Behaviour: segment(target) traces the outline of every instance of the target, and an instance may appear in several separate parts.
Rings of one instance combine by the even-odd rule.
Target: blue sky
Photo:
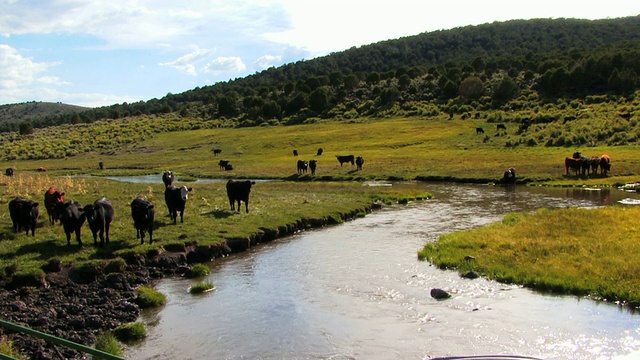
[[[249,75],[270,67],[312,58],[358,46],[438,30],[514,19],[555,18],[601,19],[640,15],[640,0],[581,1],[547,0],[528,1],[442,0],[438,1],[422,0],[191,0],[185,1],[163,0],[0,0],[0,105],[30,101],[60,102],[91,107],[146,100]]]

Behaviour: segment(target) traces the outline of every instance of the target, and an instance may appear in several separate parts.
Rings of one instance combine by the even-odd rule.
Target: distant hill
[[[24,103],[0,105],[0,129],[10,129],[15,130],[21,122],[27,121],[34,122],[42,120],[46,118],[79,113],[89,109],[84,107],[60,103],[42,102],[33,101]]]

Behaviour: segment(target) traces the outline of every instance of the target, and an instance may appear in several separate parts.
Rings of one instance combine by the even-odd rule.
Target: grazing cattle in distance
[[[44,202],[50,222],[53,226],[54,222],[59,219],[59,214],[57,211],[57,204],[64,202],[65,193],[57,190],[53,187],[51,187],[44,193]]]
[[[503,179],[503,183],[508,184],[515,184],[516,180],[516,172],[515,168],[511,167],[509,169],[504,172]]]
[[[226,166],[229,164],[229,160],[220,160],[218,164],[221,171],[222,170],[226,170]]]
[[[484,134],[484,131],[482,127],[476,127],[476,134]]]
[[[99,162],[99,168],[100,170],[104,170],[104,164],[103,162]]]
[[[298,156],[298,152],[295,148],[293,151],[293,155],[296,156]]]
[[[357,168],[357,170],[362,170],[362,166],[364,162],[364,161],[363,157],[359,156],[358,156],[355,161]]]
[[[600,158],[600,163],[599,161],[600,169],[600,173],[603,174],[607,175],[607,172],[610,171],[611,167],[610,159],[609,155],[605,154],[603,154]]]
[[[220,153],[221,155],[222,149],[216,148],[217,149],[213,149],[214,156],[218,156]]]
[[[597,174],[599,165],[600,163],[600,158],[597,156],[592,156],[590,160],[591,169],[591,173],[593,174]]]
[[[39,214],[39,203],[19,197],[16,197],[8,203],[10,217],[12,221],[13,231],[17,233],[25,229],[27,237],[29,234],[29,229],[35,238],[35,231]]]
[[[317,151],[317,156],[319,156],[323,154],[323,148],[318,148]]]
[[[80,246],[82,246],[81,235],[81,229],[86,219],[81,203],[72,200],[65,203],[56,203],[56,210],[60,215],[60,221],[63,226],[67,241],[67,245],[70,246],[71,234],[74,233],[77,241]]]
[[[92,232],[94,240],[94,245],[97,245],[98,234],[100,238],[100,247],[104,246],[106,238],[106,243],[109,243],[109,233],[110,225],[114,218],[114,210],[110,201],[103,197],[91,204],[84,206],[83,210],[90,228]]]
[[[314,159],[309,161],[309,167],[311,171],[311,175],[315,175],[317,166],[317,161]]]
[[[298,174],[306,173],[308,168],[308,162],[305,160],[298,160],[297,163],[297,170]]]
[[[162,178],[162,180],[165,185],[165,187],[171,186],[172,184],[175,180],[175,176],[172,171],[166,170],[168,171],[164,171]]]
[[[498,123],[496,126],[497,131],[503,130],[505,131],[507,130],[505,125],[501,123]]]
[[[224,170],[226,171],[230,171],[234,169],[234,167],[231,163],[227,163],[225,166]]]
[[[43,167],[40,167],[35,170],[38,172],[47,172],[47,169]]]
[[[237,211],[241,211],[241,202],[244,201],[245,205],[246,213],[250,212],[248,208],[249,201],[249,197],[252,185],[256,182],[247,180],[243,181],[237,181],[232,179],[227,182],[226,186],[227,194],[229,199],[231,210],[235,210],[235,204],[237,201]]]
[[[183,217],[189,192],[193,190],[184,186],[178,187],[172,186],[168,186],[165,190],[165,201],[169,211],[170,217],[174,224],[178,223],[177,222],[177,213],[180,212],[181,223],[183,223]]]
[[[344,156],[340,155],[336,155],[336,157],[340,163],[341,168],[344,162],[345,163],[351,163],[351,165],[354,165],[355,161],[355,159],[354,155],[348,155]]]
[[[565,160],[565,168],[567,176],[569,173],[569,169],[573,169],[575,171],[575,175],[577,176],[579,171],[582,171],[583,176],[585,173],[585,169],[589,169],[589,164],[586,160],[586,158],[572,158],[566,157]]]
[[[5,175],[8,176],[13,176],[14,174],[14,169],[12,168],[7,168],[5,171]]]
[[[153,225],[155,212],[154,205],[145,198],[141,196],[139,196],[131,202],[131,212],[134,223],[134,227],[136,228],[136,238],[141,238],[141,244],[144,244],[145,231],[149,233],[149,244],[153,244]]]

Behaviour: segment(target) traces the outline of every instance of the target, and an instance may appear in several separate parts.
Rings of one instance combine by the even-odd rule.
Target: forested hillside
[[[566,114],[541,112],[540,105],[565,103],[564,107],[577,108],[578,104],[626,100],[631,98],[640,85],[640,17],[593,21],[568,19],[512,21],[438,31],[354,48],[315,59],[288,64],[243,78],[188,90],[180,94],[168,94],[163,98],[128,104],[124,103],[68,114],[56,115],[28,120],[36,128],[134,116],[175,113],[181,116],[216,122],[220,126],[290,125],[327,119],[350,119],[359,117],[430,116],[445,114],[473,117],[487,111],[531,110],[530,121],[547,123],[566,118]],[[2,123],[0,131],[18,130],[17,124]]]

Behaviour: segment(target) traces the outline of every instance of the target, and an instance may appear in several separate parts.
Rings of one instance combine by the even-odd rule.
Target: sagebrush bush
[[[120,341],[125,343],[129,343],[139,341],[146,337],[146,330],[143,324],[139,322],[129,323],[119,326],[115,329],[113,333],[116,338]]]
[[[161,306],[166,303],[166,296],[158,291],[149,287],[143,286],[137,289],[137,296],[135,302],[142,308],[149,308]]]
[[[195,264],[185,273],[185,277],[189,278],[202,277],[207,275],[210,273],[210,269],[207,265],[203,264]]]

